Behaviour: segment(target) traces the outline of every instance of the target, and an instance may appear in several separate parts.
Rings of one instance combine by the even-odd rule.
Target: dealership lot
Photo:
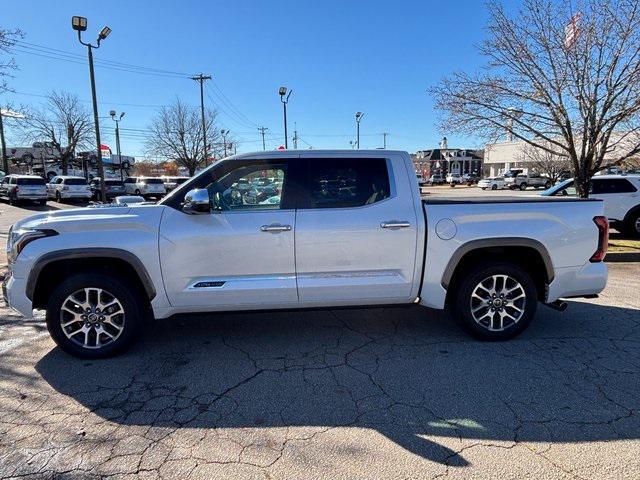
[[[41,315],[32,320],[22,319],[0,307],[0,476],[91,478],[104,476],[154,478],[320,478],[330,471],[332,478],[524,478],[638,478],[640,441],[640,299],[640,263],[610,264],[609,286],[598,299],[570,301],[569,309],[562,313],[540,306],[532,327],[513,342],[483,343],[469,339],[443,313],[412,307],[215,315],[165,320],[149,325],[144,340],[124,356],[104,361],[83,361],[64,355],[48,337]],[[0,203],[0,233],[6,234],[10,224],[26,214],[25,209]],[[427,190],[430,195],[462,194],[463,188],[435,187]],[[474,188],[464,188],[464,194],[488,194]],[[50,201],[48,208],[68,208]]]

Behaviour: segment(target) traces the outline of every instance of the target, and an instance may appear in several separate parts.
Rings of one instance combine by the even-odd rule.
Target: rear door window
[[[351,158],[349,159],[310,159],[308,165],[308,179],[306,187],[306,200],[303,204],[305,208],[346,208],[359,207],[373,204],[390,197],[390,185],[386,159],[381,158],[370,159]]]
[[[604,194],[627,193],[632,193],[638,191],[627,179],[621,178],[617,179],[592,179],[592,194]]]

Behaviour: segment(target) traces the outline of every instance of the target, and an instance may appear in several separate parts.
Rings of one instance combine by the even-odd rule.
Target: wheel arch
[[[455,291],[455,286],[462,276],[464,272],[477,263],[491,259],[507,261],[523,267],[531,273],[537,288],[540,299],[543,300],[546,295],[546,287],[554,278],[553,262],[546,248],[541,242],[530,238],[510,237],[494,238],[473,240],[462,245],[454,252],[445,269],[442,276],[441,285],[447,292],[447,300],[449,300],[450,292]]]
[[[97,268],[103,271],[119,273],[125,275],[127,279],[134,282],[147,297],[149,303],[156,295],[156,289],[148,273],[141,260],[134,254],[125,250],[113,248],[84,248],[80,249],[68,249],[50,252],[40,257],[34,264],[28,276],[26,288],[26,295],[33,302],[34,308],[42,307],[48,295],[58,280],[70,273],[90,270]]]

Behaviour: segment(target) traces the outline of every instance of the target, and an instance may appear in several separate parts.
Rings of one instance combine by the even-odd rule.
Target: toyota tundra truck
[[[4,295],[9,306],[29,318],[35,309],[46,309],[46,324],[53,339],[64,351],[82,358],[106,357],[124,351],[140,333],[144,322],[186,313],[411,304],[438,309],[449,308],[453,317],[468,333],[485,340],[504,340],[518,335],[532,322],[539,302],[561,310],[567,305],[562,299],[597,295],[605,286],[608,272],[603,260],[607,248],[608,228],[601,200],[549,197],[421,198],[412,161],[407,153],[398,151],[281,151],[240,154],[218,162],[178,187],[156,205],[106,205],[44,213],[25,218],[12,226],[7,240],[9,270],[4,282]],[[265,199],[246,186],[257,184],[263,177],[280,186],[275,194]]]

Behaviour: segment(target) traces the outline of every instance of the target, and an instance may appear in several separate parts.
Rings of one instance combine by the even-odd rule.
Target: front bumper
[[[4,300],[7,306],[19,313],[27,318],[31,318],[33,315],[32,301],[26,296],[26,279],[18,279],[12,276],[10,270],[2,283],[2,291]]]

